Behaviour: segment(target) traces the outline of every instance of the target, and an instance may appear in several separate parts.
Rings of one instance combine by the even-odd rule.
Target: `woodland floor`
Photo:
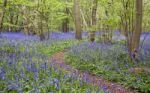
[[[98,87],[107,89],[107,93],[138,93],[137,91],[128,89],[123,86],[116,83],[107,81],[102,78],[97,76],[93,74],[88,73],[79,71],[80,70],[75,69],[71,66],[66,64],[65,63],[64,59],[65,51],[61,51],[61,52],[56,53],[50,58],[50,62],[54,62],[52,63],[59,67],[65,70],[69,71],[77,77],[81,78],[82,80],[91,84],[93,84],[93,85]]]
[[[56,68],[61,68],[63,71],[63,69],[71,73],[74,77],[78,77],[82,80],[90,84],[93,84],[95,86],[103,89],[106,90],[105,93],[139,93],[136,90],[130,89],[127,88],[122,85],[121,85],[117,83],[111,82],[106,80],[101,77],[97,76],[94,74],[89,73],[78,70],[73,67],[74,66],[68,65],[65,62],[64,56],[65,58],[65,53],[68,52],[69,49],[65,49],[64,51],[57,49],[58,45],[56,46],[55,46],[49,50],[45,50],[46,52],[50,52],[51,51],[53,55],[50,57],[49,56],[49,61],[56,65],[58,67]],[[21,33],[7,33],[3,33],[0,37],[1,38],[6,38],[12,40],[13,44],[15,40],[21,40],[25,41],[27,40],[31,40],[36,43],[35,41],[39,41],[39,38],[35,36],[27,36]],[[50,36],[50,40],[53,40],[53,42],[61,41],[64,42],[61,40],[74,40],[74,33],[70,32],[66,34],[64,33],[56,32],[52,32]],[[144,41],[146,37],[147,41],[149,41],[150,39],[150,33],[143,33],[141,37],[141,41]],[[117,35],[115,34],[113,38],[114,39],[117,41],[118,40],[124,40],[124,37],[121,35]],[[149,42],[148,44],[143,45],[143,48],[148,49],[150,48]],[[53,54],[53,49],[55,49],[60,52],[55,53]],[[48,42],[50,43],[46,43],[47,46],[51,45],[52,41]],[[83,37],[85,37],[86,39],[87,33],[83,33]],[[31,42],[31,46],[33,46],[32,44]],[[3,42],[0,42],[1,43],[3,44]],[[60,42],[59,46],[61,44]],[[66,42],[65,44],[67,44]],[[15,48],[17,48],[16,46]]]

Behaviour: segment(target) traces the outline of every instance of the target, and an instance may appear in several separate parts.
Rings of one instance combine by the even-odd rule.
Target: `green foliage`
[[[81,41],[67,40],[63,42],[60,42],[54,43],[50,46],[46,46],[48,47],[45,46],[44,48],[42,44],[42,46],[38,46],[40,47],[39,50],[40,52],[41,50],[41,53],[51,56],[53,54],[63,50],[72,46],[81,42]]]
[[[52,54],[57,52],[60,51],[66,47],[68,47],[73,44],[72,41],[66,41],[62,42],[52,41],[51,42],[52,45],[47,45],[48,42],[42,43],[44,42],[40,42],[30,41],[32,42],[26,41],[22,41],[16,40],[14,45],[14,42],[10,40],[3,40],[6,42],[1,45],[0,50],[0,61],[0,76],[1,74],[0,81],[0,92],[8,93],[29,92],[35,92],[46,93],[50,92],[59,93],[87,93],[88,90],[92,93],[103,93],[103,90],[100,89],[84,82],[79,78],[77,77],[71,76],[73,75],[69,72],[52,64],[48,60],[50,59],[48,59]],[[45,50],[49,51],[50,51],[50,53],[47,57]],[[56,45],[61,47],[56,48]],[[41,49],[42,45],[45,48]],[[62,46],[58,44],[63,44]],[[46,49],[50,48],[49,49],[49,50]]]
[[[150,73],[142,72],[144,73],[132,73],[130,72],[130,68],[139,67],[139,68],[143,67],[147,67],[148,63],[144,65],[143,63],[138,61],[138,63],[136,62],[131,61],[128,56],[128,53],[123,50],[119,45],[114,45],[116,44],[109,46],[105,45],[104,44],[102,48],[101,45],[90,45],[82,44],[84,45],[75,46],[68,52],[66,54],[65,59],[67,64],[69,64],[77,69],[94,74],[95,74],[104,78],[105,79],[110,81],[119,83],[124,85],[129,88],[137,90],[143,93],[149,93],[150,91],[149,89],[150,85],[150,76],[149,78]],[[124,41],[121,41],[120,45],[125,44]],[[118,42],[117,44],[119,44]]]
[[[87,30],[91,32],[92,31],[96,32],[97,30],[97,26],[95,25],[93,25],[87,28]]]
[[[8,0],[8,2],[5,10],[4,23],[7,23],[7,25],[4,25],[5,30],[8,30],[10,26],[16,28],[11,30],[16,30],[22,27],[23,17],[25,14],[21,13],[25,10],[28,15],[26,17],[28,20],[28,24],[26,24],[30,27],[27,29],[33,29],[38,32],[36,33],[40,32],[40,30],[38,31],[35,29],[41,29],[45,32],[50,31],[56,31],[60,30],[61,27],[63,22],[66,17],[69,19],[69,28],[74,29],[74,17],[73,0],[18,0]],[[101,28],[106,28],[105,25],[108,25],[112,31],[113,30],[120,29],[120,24],[122,20],[121,18],[123,18],[123,20],[127,20],[127,17],[131,16],[131,14],[135,15],[134,8],[134,0],[117,0],[113,1],[109,0],[98,0],[97,15],[96,14],[97,20],[97,25],[98,29],[95,30],[104,30]],[[87,30],[87,26],[90,26],[91,24],[92,12],[93,1],[91,0],[82,0],[81,2],[81,6],[82,20],[84,24],[83,25],[83,30]],[[147,0],[143,0],[144,7],[143,10],[143,24],[144,30],[148,31],[150,30],[149,25],[150,21],[149,14],[150,16],[149,8],[150,2]],[[129,1],[127,10],[124,9],[124,3],[128,1]],[[65,13],[65,9],[68,8],[68,14]],[[11,23],[11,16],[13,16],[13,23]],[[2,0],[0,2],[1,8],[3,3]],[[40,28],[40,23],[39,25],[40,22],[43,26],[43,28]],[[14,16],[19,15],[18,19]],[[106,15],[106,10],[108,13],[108,15]],[[124,17],[124,14],[126,14],[126,17]],[[38,20],[42,20],[44,22],[42,22]],[[18,23],[16,25],[17,20],[18,20]],[[25,9],[22,8],[25,7]]]

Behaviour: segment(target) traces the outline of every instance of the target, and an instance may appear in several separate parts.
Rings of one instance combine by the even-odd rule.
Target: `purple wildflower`
[[[57,90],[61,89],[60,88],[59,84],[59,80],[56,78],[54,78],[53,82]]]
[[[108,93],[108,89],[107,86],[105,86],[103,87],[104,93]]]
[[[6,73],[4,68],[2,68],[4,67],[0,68],[0,79],[4,80],[5,79],[5,75]]]

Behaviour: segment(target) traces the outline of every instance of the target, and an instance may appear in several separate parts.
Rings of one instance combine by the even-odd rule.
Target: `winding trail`
[[[61,52],[56,53],[53,55],[52,56],[50,59],[51,62],[61,68],[70,72],[71,72],[71,74],[76,76],[80,78],[84,81],[88,83],[94,84],[93,85],[104,89],[106,93],[138,93],[137,91],[131,90],[124,87],[123,86],[116,83],[110,82],[103,79],[102,78],[95,75],[83,72],[80,71],[76,69],[69,65],[65,64],[64,59],[65,51],[61,51]]]

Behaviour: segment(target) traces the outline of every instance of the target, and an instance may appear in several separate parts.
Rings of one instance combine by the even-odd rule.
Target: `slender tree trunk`
[[[2,31],[3,25],[3,21],[5,13],[5,9],[7,5],[7,0],[4,0],[3,4],[3,8],[1,12],[0,13],[0,34]]]
[[[10,22],[9,31],[12,32],[13,30],[13,26],[12,28],[13,22],[13,18],[14,20],[13,15],[11,15],[10,18]]]
[[[16,15],[15,25],[19,24],[18,23],[18,21],[19,15]]]
[[[9,12],[10,10],[10,22],[9,31],[11,32],[13,29],[12,24],[13,26],[13,23],[14,15],[12,11],[14,10],[10,8]]]
[[[45,40],[44,29],[44,25],[43,22],[44,24],[43,20],[44,16],[43,8],[41,12],[40,11],[39,20],[39,28],[38,28],[40,31],[40,39],[41,41]]]
[[[41,13],[40,24],[39,26],[41,27],[37,29],[41,30],[40,31],[40,39],[41,41],[45,40],[45,38],[43,30],[43,21],[42,17],[43,15]]]
[[[68,17],[63,20],[62,28],[63,32],[68,32],[69,30],[69,21]],[[69,15],[69,9],[67,7],[65,10],[65,14],[68,15]]]
[[[97,20],[96,16],[97,12],[97,6],[98,0],[94,0],[93,2],[92,13],[92,25],[96,25],[96,20]]]
[[[132,45],[132,51],[131,49],[132,55],[133,53],[136,58],[137,55],[139,50],[140,38],[142,31],[142,0],[136,0],[136,18],[135,27],[135,31],[133,32]]]
[[[3,24],[4,14],[3,10],[1,13],[0,11],[0,34],[2,32]]]
[[[80,0],[74,0],[74,9],[75,23],[76,35],[75,34],[76,39],[81,40],[82,38],[82,34],[81,21],[80,8]]]
[[[23,6],[23,26],[24,32],[27,36],[29,33],[28,20],[27,11],[28,13],[26,6]]]
[[[16,27],[15,28],[16,33],[18,29],[18,22],[19,14],[16,15],[15,25]]]

